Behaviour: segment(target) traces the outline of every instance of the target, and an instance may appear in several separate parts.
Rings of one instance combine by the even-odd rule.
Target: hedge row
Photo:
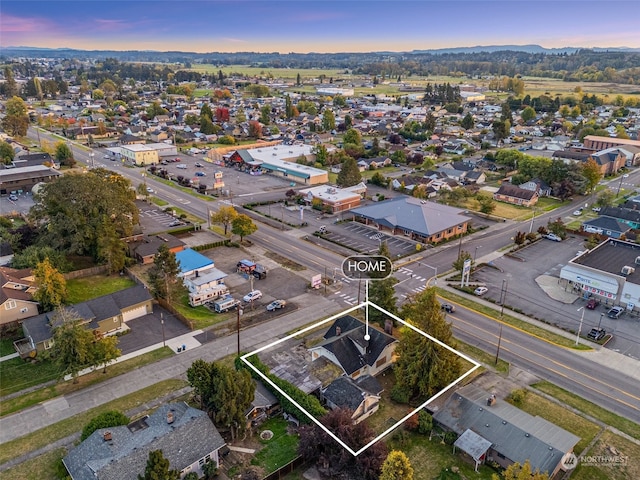
[[[224,246],[229,246],[230,242],[230,240],[220,240],[220,241],[203,244],[192,247],[193,250],[198,251],[202,251],[207,250],[213,248]]]
[[[319,400],[314,396],[306,394],[301,390],[290,383],[270,373],[269,367],[262,363],[256,355],[254,355],[248,359],[252,365],[256,367],[261,372],[272,382],[293,399],[309,414],[316,418],[320,418],[327,413],[326,409],[321,405]],[[310,423],[310,419],[293,403],[291,402],[269,383],[264,384],[278,399],[284,411],[296,417],[303,423]],[[253,377],[257,380],[263,380],[253,369],[249,369]]]

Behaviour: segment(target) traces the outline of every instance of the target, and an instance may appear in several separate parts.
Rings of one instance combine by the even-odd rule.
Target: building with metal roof
[[[370,225],[376,226],[379,230],[409,237],[413,240],[425,243],[437,243],[449,238],[453,238],[466,233],[471,218],[464,215],[464,210],[440,204],[411,197],[402,196],[397,198],[376,203],[372,205],[353,209],[349,212],[354,215],[354,220]]]
[[[214,268],[214,261],[190,248],[187,248],[175,254],[176,259],[179,263],[180,272],[177,276],[182,277],[186,277],[191,275],[195,275],[196,271],[200,273],[204,273],[204,271]]]
[[[533,416],[506,402],[497,400],[484,390],[471,384],[461,388],[452,394],[443,407],[432,415],[435,422],[459,435],[457,447],[468,453],[478,462],[493,461],[506,468],[513,463],[524,464],[528,459],[533,471],[547,472],[550,478],[563,469],[563,459],[570,455],[580,438],[573,434],[538,416]],[[472,431],[476,435],[465,434],[468,430]]]

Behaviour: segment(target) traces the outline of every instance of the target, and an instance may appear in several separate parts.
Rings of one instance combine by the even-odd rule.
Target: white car
[[[260,290],[253,290],[247,294],[243,297],[243,301],[247,303],[252,302],[261,298],[262,294]]]
[[[475,295],[480,296],[484,295],[488,290],[488,288],[483,286],[482,286],[475,288],[474,293]]]
[[[149,193],[154,193],[154,190],[150,187],[146,187],[146,191]]]
[[[554,241],[558,242],[562,241],[562,238],[551,232],[544,235],[544,238]]]
[[[582,209],[578,209],[580,210],[575,210],[573,213],[574,216],[580,216],[582,213]]]
[[[187,165],[183,164],[178,165],[176,168],[181,169],[187,169]]]

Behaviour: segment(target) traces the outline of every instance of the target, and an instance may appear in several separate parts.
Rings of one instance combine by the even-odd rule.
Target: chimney
[[[195,277],[197,278],[199,277],[199,273],[198,270],[195,270]]]
[[[112,440],[112,433],[109,431],[105,431],[103,434],[103,439],[106,443],[107,442]]]
[[[174,416],[173,411],[168,411],[167,414],[167,422],[168,424],[172,424],[174,421]]]
[[[342,327],[338,326],[336,328],[336,336],[340,336],[341,334],[341,328]]]

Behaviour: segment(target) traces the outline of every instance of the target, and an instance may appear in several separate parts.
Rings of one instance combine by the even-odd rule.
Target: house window
[[[200,458],[198,462],[200,466],[203,466],[205,464],[205,460],[204,458]]]
[[[8,310],[12,309],[17,307],[17,304],[15,300],[9,299],[5,304],[5,309]]]
[[[453,230],[453,228],[452,230],[451,228],[447,230],[447,234],[451,234]]]

